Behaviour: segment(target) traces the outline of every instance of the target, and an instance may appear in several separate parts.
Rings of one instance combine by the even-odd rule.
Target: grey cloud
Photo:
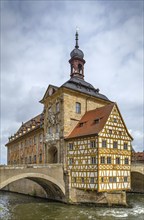
[[[21,124],[21,122],[29,119],[42,111],[42,105],[38,102],[43,96],[48,84],[53,84],[59,86],[69,79],[69,75],[70,69],[68,61],[70,57],[69,54],[74,47],[75,43],[74,35],[76,25],[80,26],[79,37],[80,48],[84,51],[86,60],[85,69],[85,79],[91,83],[112,100],[117,102],[126,121],[127,127],[131,130],[134,137],[134,144],[137,150],[141,149],[142,143],[141,135],[143,132],[141,124],[143,112],[142,111],[143,99],[142,95],[143,89],[142,81],[143,75],[142,44],[143,46],[142,27],[143,23],[142,18],[142,4],[133,2],[105,1],[91,1],[91,5],[86,0],[82,5],[80,1],[70,2],[63,1],[62,3],[47,1],[40,2],[36,1],[10,1],[8,2],[2,2],[2,37],[1,60],[2,66],[1,71],[2,77],[2,91],[1,95],[2,115],[2,136],[6,137],[15,132]],[[3,161],[5,161],[6,155],[5,150],[2,150],[2,155]],[[2,139],[2,145],[3,147],[7,139]]]

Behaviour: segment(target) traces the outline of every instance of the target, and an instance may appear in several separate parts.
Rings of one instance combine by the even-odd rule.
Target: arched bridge
[[[62,164],[50,164],[46,165],[28,165],[8,166],[0,166],[0,190],[2,189],[9,184],[13,182],[24,178],[32,180],[39,184],[46,191],[48,198],[53,199],[64,201],[65,199],[65,190],[64,175],[63,168]]]
[[[131,191],[136,192],[140,192],[144,193],[144,164],[142,163],[132,163],[131,166]]]

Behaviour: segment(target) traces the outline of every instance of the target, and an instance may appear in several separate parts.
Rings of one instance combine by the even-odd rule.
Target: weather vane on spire
[[[76,39],[76,44],[75,48],[79,49],[77,48],[79,48],[78,43],[78,32],[79,28],[77,26],[76,29],[76,35],[75,33],[76,38],[75,41]]]

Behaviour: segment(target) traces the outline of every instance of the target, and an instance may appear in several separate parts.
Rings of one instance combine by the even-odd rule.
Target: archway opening
[[[50,147],[50,149],[48,151],[48,163],[58,163],[58,152],[56,147],[54,146]]]

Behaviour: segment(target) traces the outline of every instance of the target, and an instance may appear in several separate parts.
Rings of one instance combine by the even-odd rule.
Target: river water
[[[138,194],[130,194],[127,196],[128,202],[133,207],[129,208],[110,208],[100,207],[81,205],[78,206],[74,205],[70,205],[64,204],[57,202],[48,201],[44,199],[35,198],[28,196],[13,193],[5,192],[0,191],[0,219],[5,220],[114,220],[118,219],[139,220],[144,220],[144,195]]]

